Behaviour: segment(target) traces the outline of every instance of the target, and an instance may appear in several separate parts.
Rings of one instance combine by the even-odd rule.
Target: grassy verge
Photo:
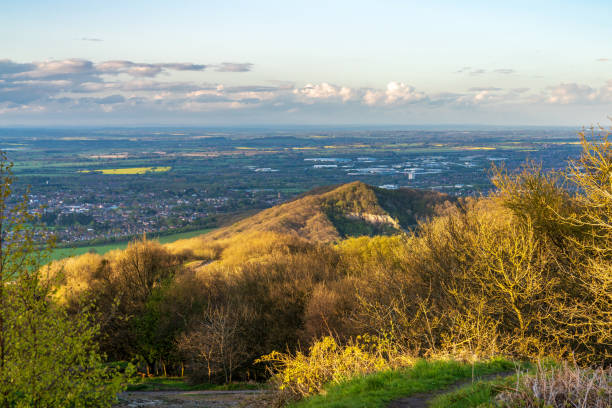
[[[451,393],[440,395],[432,400],[431,408],[458,408],[487,407],[493,400],[496,395],[504,389],[512,386],[516,381],[516,375],[504,378],[491,380],[492,381],[479,381],[461,388]]]
[[[294,408],[371,408],[384,407],[392,400],[418,393],[429,392],[449,386],[462,379],[511,370],[515,367],[512,362],[505,360],[495,360],[484,362],[478,362],[473,365],[454,361],[431,361],[421,360],[409,368],[401,370],[386,371],[360,377],[338,384],[331,385],[325,388],[325,393],[307,398],[290,406]]]
[[[212,384],[189,384],[184,378],[176,377],[155,377],[153,378],[145,378],[134,384],[130,384],[127,389],[127,391],[169,391],[173,390],[188,391],[198,391],[203,390],[218,391],[241,390],[253,390],[262,388],[262,384],[250,383],[232,383],[220,385]]]

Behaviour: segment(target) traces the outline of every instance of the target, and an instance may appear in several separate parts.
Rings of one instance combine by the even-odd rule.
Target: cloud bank
[[[458,117],[468,112],[476,112],[485,118],[486,112],[507,109],[518,111],[536,108],[560,106],[612,106],[612,80],[598,87],[576,83],[562,83],[535,90],[527,88],[506,88],[488,83],[462,91],[428,92],[409,83],[395,80],[389,81],[384,88],[358,87],[322,82],[301,85],[270,80],[263,83],[235,85],[236,79],[231,80],[232,85],[205,80],[209,72],[220,72],[223,78],[251,71],[255,66],[251,63],[226,62],[206,64],[186,62],[145,63],[126,60],[114,60],[98,62],[76,59],[21,62],[0,58],[0,118],[18,115],[25,118],[34,118],[41,115],[77,116],[81,113],[106,115],[158,118],[162,116],[216,114],[229,118],[237,112],[248,111],[256,115],[266,115],[271,123],[282,116],[290,119],[297,112],[318,117],[337,117],[346,122],[353,118],[370,117],[385,118],[392,114],[398,117],[408,112],[419,112],[427,117],[428,113],[438,110],[459,112]],[[456,72],[481,80],[493,81],[500,76],[517,74],[515,70],[507,68],[488,70],[465,66]],[[202,82],[173,80],[171,74],[186,71],[197,73],[202,77]]]

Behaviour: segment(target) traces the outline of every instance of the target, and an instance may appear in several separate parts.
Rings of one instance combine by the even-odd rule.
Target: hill
[[[389,401],[405,380],[415,377],[405,369],[415,367],[415,359],[424,356],[474,360],[503,356],[521,361],[568,361],[587,367],[611,365],[610,343],[612,244],[610,172],[612,146],[605,137],[600,144],[581,139],[584,153],[563,172],[546,173],[534,165],[514,174],[495,168],[492,180],[497,189],[488,196],[463,199],[446,207],[409,234],[383,235],[409,227],[450,198],[436,193],[410,190],[386,191],[360,183],[315,190],[295,200],[248,217],[210,234],[166,245],[142,239],[104,255],[86,254],[51,264],[44,272],[57,287],[52,297],[71,314],[91,313],[92,321],[100,326],[100,350],[115,361],[138,361],[141,373],[187,374],[193,383],[262,380],[273,370],[280,398],[299,398],[322,391],[327,397],[316,397],[300,406],[355,406],[351,401]],[[456,366],[458,377],[470,376],[476,365]],[[593,371],[587,371],[580,382],[592,390]],[[534,383],[524,382],[515,397],[521,399]],[[571,370],[571,381],[553,381],[568,385],[580,377]],[[608,375],[600,368],[601,377],[609,384]],[[426,367],[426,381],[435,381]],[[553,378],[547,372],[534,378]],[[361,234],[380,235],[341,238]]]
[[[358,181],[338,186],[316,189],[294,200],[262,211],[227,227],[219,229],[205,235],[207,239],[214,240],[230,238],[238,234],[257,232],[270,232],[301,237],[310,241],[323,242],[334,242],[346,237],[368,235],[368,236],[393,234],[415,226],[419,220],[433,215],[436,206],[453,199],[447,195],[431,191],[403,188],[395,190],[380,189]]]

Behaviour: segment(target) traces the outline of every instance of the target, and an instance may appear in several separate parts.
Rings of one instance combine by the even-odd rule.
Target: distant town
[[[489,171],[494,166],[502,166],[512,171],[530,161],[548,170],[557,168],[580,152],[575,129],[542,129],[475,131],[353,131],[317,132],[300,130],[178,129],[1,129],[0,146],[14,163],[18,190],[23,191],[29,186],[29,207],[41,214],[41,220],[56,237],[60,245],[85,245],[92,242],[113,242],[144,234],[163,234],[218,226],[223,217],[269,207],[291,199],[315,187],[359,180],[386,189],[411,188],[430,189],[458,196],[478,195],[490,191]]]

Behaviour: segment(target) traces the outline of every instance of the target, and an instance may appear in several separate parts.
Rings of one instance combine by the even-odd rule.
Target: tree
[[[29,210],[27,193],[15,204],[11,202],[13,177],[12,166],[4,153],[0,151],[0,407],[106,407],[115,402],[117,393],[122,390],[124,376],[104,364],[95,342],[98,332],[97,326],[90,324],[87,311],[70,319],[64,310],[52,302],[54,276],[50,276],[48,268],[43,266],[53,245],[50,239],[45,243],[45,248],[41,250],[37,226],[38,216]]]
[[[197,322],[193,330],[180,336],[178,341],[179,349],[191,360],[192,380],[196,381],[205,379],[209,382],[220,377],[227,383],[232,381],[232,375],[238,365],[243,362],[246,351],[246,347],[242,320],[239,311],[235,308],[231,311],[227,308],[222,307],[214,308],[210,307],[204,313],[201,320]]]
[[[582,240],[572,239],[581,247],[598,256],[609,260],[612,256],[612,144],[609,140],[610,132],[600,129],[596,135],[595,129],[591,129],[591,137],[587,139],[585,131],[581,132],[580,137],[583,150],[579,159],[570,161],[569,169],[563,175],[580,193],[575,196],[576,207],[580,210],[568,215],[556,214],[561,221],[574,227],[585,229],[586,233]]]

